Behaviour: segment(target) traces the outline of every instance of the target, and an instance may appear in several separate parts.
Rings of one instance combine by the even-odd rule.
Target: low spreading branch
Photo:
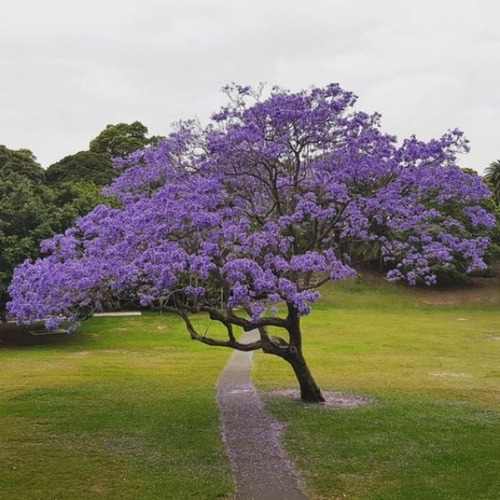
[[[212,346],[233,348],[233,349],[247,352],[257,350],[262,348],[262,341],[258,340],[250,343],[242,343],[236,340],[233,331],[232,325],[233,324],[218,320],[225,325],[228,333],[228,340],[215,339],[204,334],[204,336],[198,332],[192,323],[188,315],[184,312],[172,307],[166,307],[165,310],[175,313],[183,319],[191,339],[196,340],[204,344]]]

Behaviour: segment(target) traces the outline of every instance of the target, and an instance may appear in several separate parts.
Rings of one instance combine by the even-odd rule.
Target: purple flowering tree
[[[73,322],[91,314],[111,296],[137,297],[144,306],[151,305],[181,316],[192,339],[214,346],[223,346],[245,351],[260,349],[288,361],[296,375],[303,400],[317,402],[324,400],[303,356],[301,317],[308,314],[320,295],[318,289],[329,280],[342,280],[355,275],[349,258],[359,245],[372,244],[388,264],[388,279],[434,284],[436,267],[450,265],[457,259],[467,262],[468,272],[484,268],[483,255],[489,241],[480,232],[494,225],[494,218],[480,207],[489,192],[477,176],[468,175],[455,166],[456,154],[468,148],[461,132],[453,131],[436,140],[422,142],[413,137],[398,145],[395,138],[380,131],[378,114],[370,115],[354,110],[355,96],[334,84],[297,93],[275,89],[263,100],[248,87],[228,87],[229,104],[213,116],[210,124],[203,129],[190,122],[183,123],[164,141],[119,162],[124,171],[107,191],[119,201],[119,208],[100,206],[77,222],[74,228],[43,243],[46,258],[22,264],[16,271],[11,285],[9,310],[23,323],[49,317],[48,326],[55,327],[65,315]],[[225,339],[198,330],[192,319],[193,314],[204,314],[224,326]],[[247,344],[238,339],[238,331],[259,330],[259,340]],[[269,328],[283,332],[282,336],[271,336]]]

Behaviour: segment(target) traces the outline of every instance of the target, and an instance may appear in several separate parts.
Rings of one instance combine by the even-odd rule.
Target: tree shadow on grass
[[[0,349],[28,346],[61,345],[73,342],[73,336],[67,334],[66,330],[62,329],[58,330],[47,330],[43,322],[38,322],[31,325],[25,325],[19,326],[14,323],[0,323]]]

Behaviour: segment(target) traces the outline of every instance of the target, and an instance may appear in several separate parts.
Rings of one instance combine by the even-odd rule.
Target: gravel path
[[[223,437],[232,466],[236,490],[236,500],[308,500],[300,486],[300,480],[294,471],[293,466],[279,442],[282,429],[280,424],[270,419],[265,413],[261,402],[255,389],[250,380],[250,375],[252,364],[252,353],[236,351],[230,359],[218,380],[218,390],[217,401],[220,409]],[[241,340],[248,342],[257,339],[258,332],[246,332]]]

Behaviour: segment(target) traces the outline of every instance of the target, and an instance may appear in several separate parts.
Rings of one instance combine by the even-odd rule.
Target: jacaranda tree
[[[359,244],[370,242],[378,247],[389,269],[388,279],[434,284],[434,268],[448,265],[458,258],[468,262],[468,272],[484,268],[483,255],[489,241],[479,232],[494,225],[494,218],[478,205],[489,193],[478,176],[468,175],[455,166],[456,154],[468,148],[461,132],[455,130],[427,143],[411,137],[398,146],[395,138],[380,131],[379,116],[354,111],[355,96],[334,84],[297,93],[275,89],[263,100],[248,87],[227,87],[230,103],[213,116],[210,124],[204,130],[192,123],[184,123],[162,143],[122,160],[125,170],[107,192],[118,200],[121,208],[100,206],[78,221],[74,228],[43,243],[47,258],[26,263],[17,268],[11,287],[10,311],[23,323],[46,317],[50,328],[60,324],[64,315],[74,322],[100,308],[109,295],[136,296],[142,304],[160,307],[183,318],[191,338],[207,344],[247,351],[260,349],[289,361],[299,382],[302,400],[318,402],[324,399],[303,357],[301,319],[319,298],[318,288],[329,280],[342,280],[354,275],[348,254]],[[204,313],[224,327],[225,339],[199,330],[191,315]],[[237,336],[240,330],[259,330],[259,340],[245,343]],[[271,334],[269,328],[283,332],[283,338]]]

